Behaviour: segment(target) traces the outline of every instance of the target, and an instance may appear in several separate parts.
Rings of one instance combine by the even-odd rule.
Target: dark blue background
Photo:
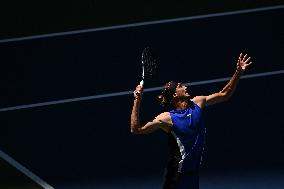
[[[26,104],[131,90],[139,83],[141,54],[144,47],[149,45],[155,49],[160,57],[161,64],[158,76],[154,80],[147,82],[145,88],[160,86],[170,80],[189,82],[232,76],[240,52],[245,52],[252,56],[253,64],[246,74],[283,70],[284,30],[282,24],[284,16],[283,10],[229,16],[113,30],[8,43],[0,45],[0,60],[1,108]],[[78,183],[92,181],[109,182],[113,180],[129,178],[134,180],[158,176],[161,180],[167,157],[167,146],[165,133],[159,132],[144,136],[131,135],[129,131],[129,124],[133,98],[131,94],[130,95],[69,103],[0,113],[1,132],[0,137],[1,149],[53,186],[61,186],[65,183]],[[246,170],[283,170],[284,166],[283,146],[284,142],[283,101],[283,75],[241,80],[235,94],[229,102],[206,108],[205,113],[208,136],[202,172],[230,172]],[[151,119],[161,111],[155,98],[160,92],[145,93],[140,117],[144,121]],[[188,87],[192,96],[209,94],[220,90],[226,83],[219,83]]]

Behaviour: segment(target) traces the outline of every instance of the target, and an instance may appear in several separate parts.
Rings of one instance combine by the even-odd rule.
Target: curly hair
[[[173,108],[172,99],[173,101],[173,95],[175,94],[177,85],[177,82],[173,81],[171,81],[167,83],[166,84],[162,92],[158,97],[158,99],[160,103],[161,106],[165,108]]]

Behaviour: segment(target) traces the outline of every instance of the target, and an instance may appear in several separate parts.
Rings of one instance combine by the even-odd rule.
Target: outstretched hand
[[[243,53],[240,53],[240,54],[237,64],[237,70],[241,72],[239,73],[243,73],[246,69],[246,68],[253,63],[250,61],[251,57],[248,57],[246,53],[243,57]]]

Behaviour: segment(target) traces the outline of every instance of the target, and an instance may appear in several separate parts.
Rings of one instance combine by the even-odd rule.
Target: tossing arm
[[[235,71],[231,79],[230,80],[221,91],[207,96],[198,96],[193,99],[193,101],[194,101],[202,107],[212,105],[218,103],[223,102],[227,100],[232,96],[235,91],[237,85],[239,81],[241,74],[245,73],[244,72],[247,68],[252,62],[249,62],[251,58],[252,57],[247,57],[247,54],[243,56],[242,52],[239,57],[237,62],[237,66]]]

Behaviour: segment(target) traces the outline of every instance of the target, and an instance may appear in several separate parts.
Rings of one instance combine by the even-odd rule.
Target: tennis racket
[[[156,54],[154,52],[150,47],[147,47],[143,50],[142,55],[142,80],[141,80],[139,85],[142,87],[144,86],[144,81],[148,79],[151,79],[156,73],[158,66],[158,58]],[[137,91],[136,94],[138,96],[142,95]]]

